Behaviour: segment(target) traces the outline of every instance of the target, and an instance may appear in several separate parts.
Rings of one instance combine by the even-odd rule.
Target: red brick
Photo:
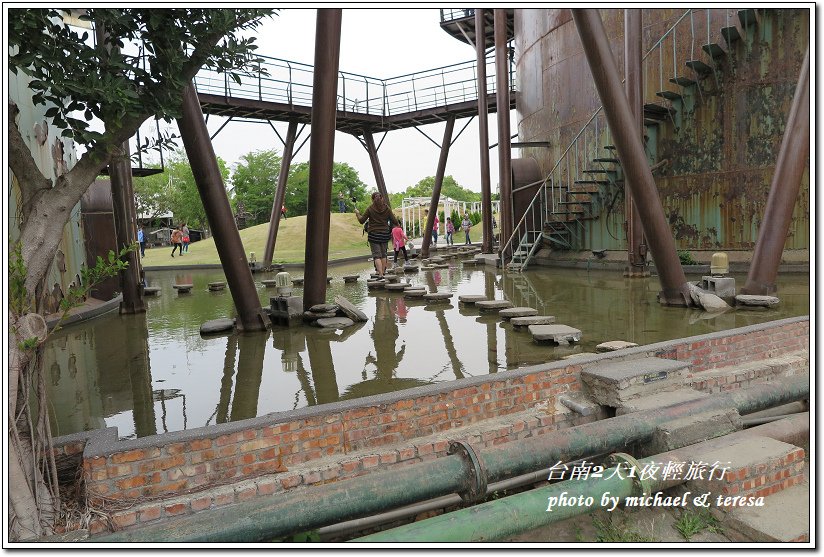
[[[299,475],[290,476],[281,479],[281,486],[285,489],[289,489],[297,486],[302,483],[302,477]]]
[[[216,507],[223,506],[234,503],[235,501],[234,493],[226,493],[224,494],[220,494],[215,496],[213,505]]]
[[[117,528],[122,528],[133,525],[137,523],[137,511],[131,511],[125,513],[114,515],[112,518],[113,522]]]
[[[139,449],[136,449],[128,451],[122,453],[118,453],[111,455],[111,459],[112,463],[117,464],[132,462],[146,458],[147,454],[145,450]]]
[[[257,490],[259,495],[263,496],[272,494],[278,491],[278,487],[276,483],[272,482],[262,483],[258,484]]]
[[[199,511],[207,509],[211,507],[212,500],[211,496],[201,497],[202,498],[193,499],[191,502],[191,507],[192,511]]]
[[[251,488],[243,489],[237,493],[237,501],[247,501],[252,499],[257,496],[257,490],[256,486]]]
[[[132,476],[132,477],[116,481],[115,484],[119,489],[124,490],[142,486],[147,484],[147,480],[146,476],[139,475],[137,476]]]
[[[187,505],[182,503],[177,503],[173,504],[164,506],[164,509],[167,515],[174,516],[182,514],[187,511]]]
[[[188,447],[189,451],[199,451],[204,449],[208,449],[212,447],[212,439],[199,439],[197,440],[193,440],[188,443]]]
[[[340,464],[344,473],[350,473],[355,471],[359,468],[360,462],[357,460],[352,460],[348,461],[345,461]],[[414,450],[413,455],[414,457]]]
[[[371,468],[375,467],[379,465],[380,457],[377,455],[369,455],[363,457],[361,461],[362,466],[364,469]]]
[[[165,448],[168,455],[176,455],[181,454],[186,452],[186,443],[175,443],[167,445]]]
[[[161,506],[155,506],[153,507],[146,508],[139,511],[139,518],[140,522],[146,522],[158,519],[161,515]]]

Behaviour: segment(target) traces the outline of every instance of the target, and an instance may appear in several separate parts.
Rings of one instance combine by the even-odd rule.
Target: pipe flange
[[[463,501],[467,503],[474,503],[484,498],[487,491],[487,476],[485,468],[472,446],[469,443],[461,441],[449,441],[448,455],[457,454],[467,463],[469,483],[469,487],[459,494]]]
[[[641,474],[642,467],[634,457],[626,453],[614,453],[609,456],[610,462],[617,467],[623,464],[628,464],[635,472],[632,474],[633,484],[636,490],[635,496],[647,496],[651,494],[652,490],[651,482],[647,479],[642,479]]]

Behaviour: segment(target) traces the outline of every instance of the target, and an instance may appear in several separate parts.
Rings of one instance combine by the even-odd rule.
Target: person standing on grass
[[[465,233],[465,245],[471,245],[470,235],[470,231],[472,224],[468,214],[466,212],[462,221],[461,226]]]
[[[188,227],[186,223],[184,223],[181,228],[183,236],[182,238],[183,248],[183,252],[188,253],[188,249],[190,241],[189,231]]]
[[[144,233],[142,226],[139,226],[137,234],[137,239],[140,247],[141,257],[145,257],[145,247],[146,243]]]
[[[344,196],[343,192],[340,192],[338,198],[339,212],[341,213],[345,213],[346,211],[346,205]]]
[[[175,251],[178,250],[179,251],[179,255],[183,256],[182,245],[183,232],[180,227],[172,231],[171,237],[171,241],[173,248],[171,255],[173,258],[175,255]]]
[[[445,227],[446,233],[446,239],[447,245],[454,245],[454,241],[453,236],[455,229],[454,225],[451,220],[451,217],[446,217],[446,223]]]
[[[380,278],[384,278],[385,272],[388,265],[387,254],[388,243],[391,237],[390,226],[398,224],[398,220],[379,192],[373,192],[372,197],[372,203],[362,215],[355,207],[355,216],[362,225],[368,221],[367,229],[368,239],[375,264],[376,271]]]
[[[435,245],[437,245],[438,236],[439,232],[439,226],[440,222],[436,210],[436,213],[434,219],[432,233],[432,238]]]

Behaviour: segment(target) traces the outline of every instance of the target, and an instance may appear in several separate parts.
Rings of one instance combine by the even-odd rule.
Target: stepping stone
[[[156,286],[146,286],[148,287],[144,287],[143,292],[144,292],[144,296],[160,296],[161,294],[161,288]]]
[[[310,307],[308,311],[315,313],[337,312],[340,306],[333,304],[317,304]]]
[[[404,291],[404,297],[408,299],[422,299],[426,294],[426,290],[420,289],[408,289]]]
[[[364,322],[369,320],[365,313],[360,310],[347,299],[341,296],[336,296],[334,300],[346,316],[356,322]]]
[[[419,267],[415,265],[408,265],[403,267],[403,271],[406,273],[415,273],[419,272]]]
[[[500,310],[499,314],[503,319],[508,320],[514,318],[520,317],[537,316],[538,310],[533,308],[525,307],[513,307]]]
[[[190,293],[191,289],[192,291],[193,285],[191,284],[176,284],[172,286],[178,291],[178,294]]]
[[[354,325],[354,321],[346,317],[334,317],[332,318],[323,318],[319,319],[314,323],[318,326],[322,328],[335,329],[342,329]]]
[[[337,312],[318,312],[306,311],[303,315],[305,320],[310,321],[314,321],[318,319],[327,318],[333,318],[337,316]]]
[[[400,278],[396,275],[392,274],[388,274],[385,276],[385,280],[389,283],[398,283]]]
[[[430,302],[445,302],[449,300],[453,297],[454,293],[444,292],[433,292],[435,293],[424,294],[424,299]]]
[[[210,334],[222,332],[234,329],[235,324],[233,319],[225,318],[221,318],[219,319],[211,320],[204,323],[200,326],[200,334]]]
[[[436,269],[445,269],[449,268],[449,265],[444,263],[445,264],[435,264],[433,267]]]
[[[759,295],[748,295],[740,294],[735,296],[736,304],[744,306],[757,307],[772,307],[778,305],[780,301],[779,298],[773,296]]]
[[[370,279],[375,280],[380,279],[380,275],[376,273],[371,273],[370,275]]]
[[[366,282],[369,289],[384,288],[386,283],[382,280],[371,280]]]
[[[483,295],[459,295],[459,302],[470,305],[475,304],[482,301],[486,301],[489,299]]]
[[[669,391],[663,391],[647,396],[637,397],[623,403],[624,404],[616,409],[616,415],[621,415],[636,412],[655,409],[711,396],[710,394],[689,388],[685,388]]]
[[[689,368],[689,363],[674,360],[652,357],[629,360],[603,362],[581,371],[581,379],[589,386],[592,397],[600,404],[615,407],[626,407],[628,401],[660,392],[683,388]]]
[[[434,265],[428,264],[430,265],[423,265],[420,267],[421,269],[426,271],[435,269],[437,267]]]
[[[497,311],[513,307],[512,301],[504,300],[487,300],[485,301],[478,301],[474,304],[479,310],[484,311]]]
[[[269,288],[276,287],[278,282],[274,279],[265,279],[260,282],[266,287]]]
[[[550,325],[530,325],[528,329],[534,340],[539,341],[552,341],[560,345],[565,345],[571,342],[579,342],[582,334],[580,330],[565,325],[555,324]]]
[[[211,291],[220,291],[225,289],[226,283],[224,282],[214,282],[208,284],[208,289]]]
[[[296,278],[292,279],[293,286],[302,286],[304,282],[304,279],[302,278]]]
[[[619,350],[638,346],[639,344],[625,341],[618,340],[616,341],[610,341],[599,344],[595,347],[597,352],[604,352],[615,351]]]
[[[555,323],[555,316],[545,316],[535,315],[531,316],[514,317],[509,322],[515,327],[527,327],[531,325],[547,325]]]
[[[343,278],[345,283],[357,282],[359,278],[359,275],[344,275]]]
[[[473,266],[477,265],[478,262],[476,260],[472,259],[468,259],[463,261],[463,265],[466,266]]]
[[[408,283],[402,282],[396,283],[390,283],[385,285],[385,289],[389,291],[403,291],[412,286]]]

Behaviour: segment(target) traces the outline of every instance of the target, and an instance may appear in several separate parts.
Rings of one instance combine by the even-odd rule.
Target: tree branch
[[[51,189],[52,181],[46,178],[38,167],[32,155],[31,150],[25,141],[16,122],[16,117],[19,113],[18,106],[10,99],[8,105],[8,131],[9,165],[13,173],[17,177],[21,192],[21,197],[24,219],[34,199],[43,191]]]

